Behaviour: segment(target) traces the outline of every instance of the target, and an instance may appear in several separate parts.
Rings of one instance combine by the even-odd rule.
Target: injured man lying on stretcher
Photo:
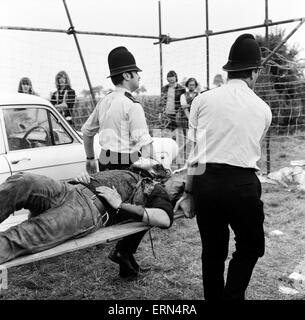
[[[24,208],[30,211],[29,219],[0,233],[0,264],[22,255],[39,252],[56,246],[70,239],[82,237],[97,230],[97,229],[127,220],[142,221],[152,226],[163,228],[169,228],[173,221],[173,206],[183,193],[184,183],[180,181],[174,187],[169,181],[165,182],[166,175],[153,175],[154,170],[147,171],[134,168],[130,170],[111,170],[99,172],[90,176],[86,172],[69,182],[57,181],[45,176],[20,172],[10,177],[0,185],[0,223],[16,211]],[[109,258],[120,265],[120,277],[126,277],[136,274],[141,271],[133,256],[145,232],[121,239]],[[166,184],[172,189],[168,192],[166,190]]]

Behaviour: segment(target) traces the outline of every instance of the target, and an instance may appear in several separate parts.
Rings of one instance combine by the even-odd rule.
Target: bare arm
[[[152,143],[142,146],[141,153],[142,157],[145,158],[150,158],[156,160],[157,160],[157,159],[154,147],[153,148],[153,143]]]
[[[93,173],[97,172],[96,161],[94,158],[94,136],[90,136],[83,134],[83,138],[85,151],[87,159],[86,165],[86,169],[88,173]]]
[[[174,209],[174,213],[176,213],[179,209],[180,208],[182,209],[185,216],[185,217],[190,218],[194,218],[195,214],[195,210],[192,184],[193,186],[193,178],[196,173],[196,167],[193,167],[189,164],[188,164],[186,181],[184,191],[182,196],[177,202]],[[192,148],[194,148],[196,143],[192,143]]]
[[[182,196],[177,202],[174,209],[174,213],[175,213],[181,208],[186,218],[194,218],[195,214],[195,211],[193,193],[192,187],[193,181],[193,176],[194,172],[188,168],[188,174],[186,178],[185,186],[184,191]]]
[[[94,136],[88,136],[84,134],[83,133],[83,137],[85,152],[87,157],[90,158],[94,157]]]
[[[141,220],[141,221],[151,226],[154,226],[164,228],[168,228],[170,225],[170,219],[166,212],[166,211],[163,210],[158,208],[145,208],[141,206],[136,205],[132,204],[125,203],[121,204],[121,210],[122,210],[127,213],[137,214]]]
[[[130,214],[134,215],[136,221],[141,221],[150,225],[151,226],[155,226],[163,228],[166,228],[170,226],[170,219],[165,210],[157,208],[145,208],[141,206],[133,204],[126,203],[122,203],[122,200],[120,195],[114,187],[110,188],[105,186],[102,186],[95,189],[99,194],[101,196],[106,199],[107,202],[115,209],[120,210],[123,214],[125,213],[130,216]]]
[[[100,128],[99,115],[99,111],[101,107],[100,102],[99,102],[89,117],[84,124],[81,129],[83,135],[84,147],[87,158],[91,159],[95,157],[94,148],[94,136],[98,133]],[[86,167],[87,172],[89,173],[93,173],[97,172],[96,160],[87,160]]]
[[[169,217],[165,211],[161,209],[157,208],[146,208],[147,215],[146,212],[143,216],[143,217],[142,221],[152,226],[155,226],[163,228],[168,228],[170,225],[170,221]],[[149,222],[148,220],[149,217]],[[148,214],[148,218],[147,216]]]

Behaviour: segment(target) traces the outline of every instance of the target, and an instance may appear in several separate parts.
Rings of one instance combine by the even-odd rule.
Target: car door
[[[9,164],[12,174],[22,171],[35,173],[45,175],[59,180],[71,179],[81,172],[85,170],[85,154],[81,138],[76,133],[57,113],[48,106],[38,105],[23,105],[21,106],[12,106],[2,107],[2,122],[4,129],[4,141],[7,151],[4,156]]]

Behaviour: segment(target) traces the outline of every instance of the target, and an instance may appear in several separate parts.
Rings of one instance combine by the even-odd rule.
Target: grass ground
[[[8,290],[1,291],[0,299],[4,300],[33,299],[49,299],[74,300],[85,299],[126,300],[130,299],[141,300],[174,300],[203,299],[203,294],[201,276],[201,243],[195,219],[177,219],[169,230],[153,229],[152,234],[156,258],[153,255],[148,235],[147,234],[137,253],[137,260],[143,264],[152,266],[152,270],[134,281],[123,281],[117,277],[118,267],[110,261],[107,256],[113,244],[103,247],[94,247],[36,263],[9,269]],[[289,190],[277,185],[263,184],[263,194],[262,199],[265,204],[266,253],[257,263],[247,292],[247,300],[305,300],[305,292],[297,295],[285,295],[279,292],[280,278],[293,272],[295,267],[305,258],[305,193],[293,187]],[[290,160],[299,160],[305,158],[305,144],[302,139],[289,142],[285,140],[280,147],[274,150],[273,158],[276,159],[275,169],[289,165]],[[274,230],[279,230],[283,232],[283,236],[273,236],[269,233]],[[234,249],[233,235],[230,241],[230,249],[229,260]]]
[[[272,137],[270,141],[270,165],[271,171],[278,170],[286,166],[290,166],[290,160],[296,160],[305,159],[305,137],[299,137],[287,136],[285,137]],[[262,157],[260,163],[260,167],[265,174],[267,172],[266,153],[266,140],[264,140],[262,151]]]

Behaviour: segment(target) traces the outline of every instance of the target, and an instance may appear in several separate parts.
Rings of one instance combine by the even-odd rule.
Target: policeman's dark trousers
[[[253,169],[247,169],[225,165],[207,165],[204,174],[194,176],[193,187],[196,215],[202,243],[202,268],[204,295],[205,300],[244,300],[246,290],[252,274],[253,269],[259,257],[263,256],[265,246],[263,224],[264,218],[263,203],[260,199],[261,195],[261,184]],[[226,282],[224,280],[224,274],[225,262],[228,256],[229,238],[229,225],[235,236],[235,250],[229,263]]]

